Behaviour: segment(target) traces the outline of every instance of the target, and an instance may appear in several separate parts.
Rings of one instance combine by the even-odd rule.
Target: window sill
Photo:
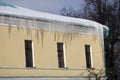
[[[25,67],[28,68],[37,68],[34,66],[32,67]]]
[[[62,70],[70,69],[67,67],[63,67],[65,68],[57,68],[60,69],[64,69]]]

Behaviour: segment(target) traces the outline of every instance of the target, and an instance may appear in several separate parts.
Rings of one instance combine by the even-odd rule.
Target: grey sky
[[[68,7],[71,6],[76,9],[77,9],[83,6],[83,1],[81,0],[0,0],[0,2],[4,2],[16,5],[22,7],[31,9],[39,11],[52,13],[57,14],[59,14],[60,10],[64,7]]]

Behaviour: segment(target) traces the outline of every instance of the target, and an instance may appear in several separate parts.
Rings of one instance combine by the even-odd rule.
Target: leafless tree
[[[106,60],[106,64],[108,80],[117,80],[117,79],[119,80],[120,72],[120,56],[117,55],[120,55],[120,44],[119,46],[120,42],[120,0],[84,0],[85,2],[85,6],[83,10],[75,10],[72,8],[63,8],[60,13],[61,13],[61,15],[73,17],[78,18],[83,18],[93,20],[105,25],[109,27],[110,28],[109,35],[105,40],[105,48]]]

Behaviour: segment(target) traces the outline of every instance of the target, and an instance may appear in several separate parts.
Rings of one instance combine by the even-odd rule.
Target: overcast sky
[[[60,10],[64,7],[70,7],[70,6],[76,9],[78,9],[83,6],[83,1],[81,0],[0,0],[0,2],[4,2],[15,5],[22,7],[31,9],[43,12],[46,12],[55,14],[59,14]]]

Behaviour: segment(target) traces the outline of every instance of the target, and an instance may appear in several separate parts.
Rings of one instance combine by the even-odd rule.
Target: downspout
[[[109,33],[109,29],[106,25],[104,28],[104,40],[107,36],[108,38]]]
[[[108,37],[109,33],[109,28],[106,26],[103,27],[104,33],[104,43],[105,45],[105,39]],[[106,55],[105,47],[104,45],[104,63],[105,73],[105,77],[106,75],[106,56],[105,53]]]

